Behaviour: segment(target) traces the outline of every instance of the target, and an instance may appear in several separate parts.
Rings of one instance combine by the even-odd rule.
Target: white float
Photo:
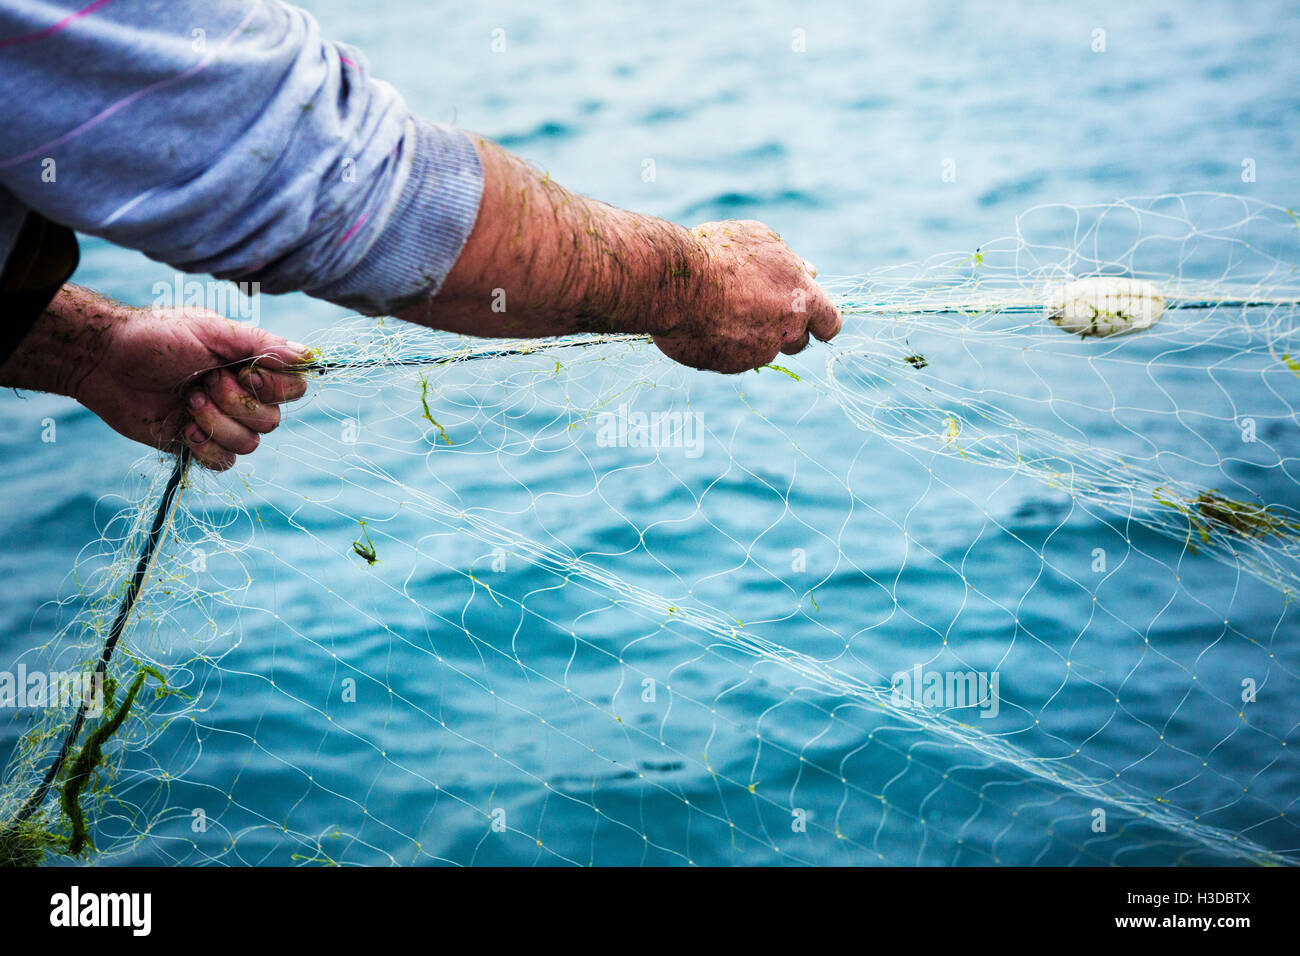
[[[1160,319],[1165,307],[1165,299],[1150,281],[1124,277],[1093,276],[1054,287],[1047,296],[1047,316],[1051,322],[1066,331],[1084,337],[1108,337],[1147,329]]]

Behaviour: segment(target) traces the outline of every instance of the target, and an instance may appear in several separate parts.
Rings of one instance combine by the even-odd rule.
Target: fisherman
[[[697,368],[736,374],[837,335],[841,320],[807,264],[761,222],[712,222],[690,229],[573,194],[484,137],[412,115],[398,92],[372,75],[358,50],[325,39],[306,11],[272,0],[0,0],[0,385],[70,395],[131,439],[165,450],[187,445],[207,468],[226,470],[280,422],[280,405],[303,395],[305,384],[291,369],[310,361],[305,347],[198,307],[137,310],[68,283],[79,260],[74,230],[132,248],[183,271],[251,284],[271,294],[298,290],[368,315],[390,315],[436,329],[481,336],[536,337],[588,332],[646,333],[671,358]]]

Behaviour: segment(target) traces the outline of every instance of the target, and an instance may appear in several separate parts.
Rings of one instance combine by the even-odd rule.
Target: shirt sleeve
[[[180,270],[257,283],[266,293],[299,290],[371,314],[389,313],[436,293],[474,226],[483,183],[475,146],[463,131],[414,118],[395,89],[371,75],[360,52],[324,39],[309,13],[274,0],[73,0],[0,0],[0,140],[0,184],[30,208],[61,224],[143,252]]]

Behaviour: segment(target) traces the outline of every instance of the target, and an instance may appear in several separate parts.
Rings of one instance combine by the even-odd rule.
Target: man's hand
[[[178,438],[190,447],[197,461],[218,472],[234,465],[236,456],[250,454],[259,445],[260,435],[274,429],[280,422],[279,404],[302,397],[307,387],[303,375],[276,370],[309,360],[305,349],[288,344],[281,338],[201,309],[134,310],[115,328],[104,355],[74,397],[121,434],[154,447],[174,450]]]
[[[283,370],[310,360],[307,350],[261,330],[237,323],[205,309],[140,310],[113,303],[73,286],[65,286],[10,360],[0,367],[0,384],[50,391],[74,397],[122,435],[163,450],[176,450],[183,441],[201,464],[218,471],[231,467],[239,455],[251,453],[264,435],[280,422],[279,404],[302,397],[307,386],[301,374]]]
[[[823,290],[813,281],[816,273],[808,263],[795,255],[776,234],[761,222],[733,220],[703,224],[690,231],[704,244],[708,262],[698,300],[685,299],[686,314],[670,331],[653,336],[661,351],[675,360],[697,368],[736,373],[769,364],[779,352],[794,355],[806,347],[811,336],[826,342],[840,332],[841,318]]]

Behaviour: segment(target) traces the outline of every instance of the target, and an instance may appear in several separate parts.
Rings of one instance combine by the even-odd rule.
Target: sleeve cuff
[[[331,301],[367,315],[391,314],[434,296],[455,263],[476,222],[483,184],[482,166],[470,136],[456,128],[414,118],[414,124],[412,161],[409,174],[387,223],[363,258],[345,277],[327,285],[306,290],[310,295]]]
[[[28,212],[11,251],[0,272],[0,317],[0,365],[5,364],[17,350],[46,309],[74,272],[79,262],[79,245],[73,231],[34,212]]]

